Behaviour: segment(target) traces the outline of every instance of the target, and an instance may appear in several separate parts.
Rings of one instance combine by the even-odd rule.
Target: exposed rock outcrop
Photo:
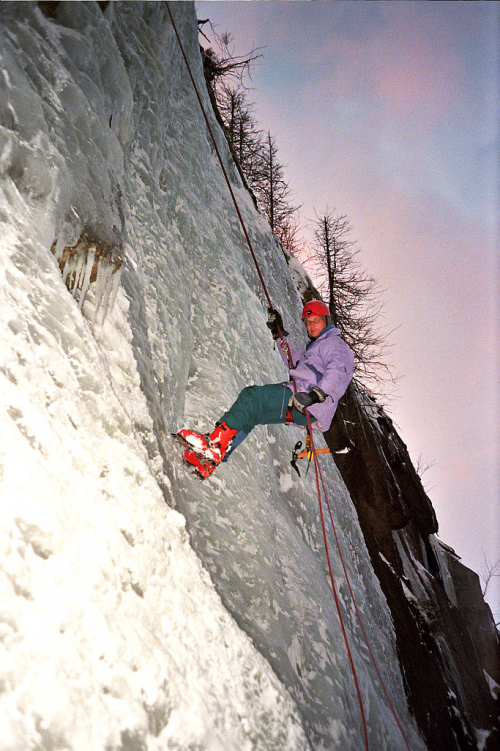
[[[325,436],[355,506],[375,571],[388,602],[395,626],[398,653],[403,669],[408,702],[431,751],[478,749],[478,730],[486,737],[483,748],[492,751],[499,747],[498,722],[498,704],[490,688],[498,679],[500,654],[498,634],[489,608],[483,600],[477,575],[462,565],[454,552],[435,538],[438,527],[435,513],[405,446],[387,414],[363,388],[353,382],[344,398],[336,419]],[[347,453],[338,453],[347,446],[351,447]]]

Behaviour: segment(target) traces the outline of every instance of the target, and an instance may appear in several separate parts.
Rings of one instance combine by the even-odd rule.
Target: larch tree
[[[290,203],[290,189],[284,177],[284,167],[278,158],[278,151],[274,137],[269,132],[264,136],[253,115],[253,104],[249,103],[247,95],[248,89],[244,82],[245,76],[250,76],[255,61],[261,56],[258,48],[254,48],[246,55],[235,55],[230,34],[217,35],[211,27],[218,47],[217,53],[212,47],[201,48],[205,77],[216,113],[224,127],[234,157],[241,172],[269,223],[273,233],[288,251],[297,253],[300,246],[297,208]],[[199,21],[200,32],[205,36],[202,27],[208,21]]]
[[[248,102],[246,92],[242,87],[233,87],[221,81],[215,92],[216,102],[225,127],[226,133],[241,167],[251,187],[253,185],[255,172],[259,161],[259,156],[262,146],[263,135],[253,115],[253,104]]]
[[[273,233],[283,244],[293,233],[293,224],[292,219],[296,214],[298,207],[293,206],[290,201],[291,190],[284,177],[284,167],[278,158],[278,151],[274,137],[268,132],[263,140],[256,166],[252,186]]]
[[[352,228],[345,215],[336,213],[327,207],[322,214],[317,214],[313,227],[313,242],[306,252],[305,264],[317,282],[319,291],[329,306],[332,319],[355,354],[357,377],[371,388],[394,379],[387,361],[387,334],[382,333],[380,326],[382,306],[380,299],[381,291],[377,281],[363,270],[359,257],[359,249],[351,236]]]

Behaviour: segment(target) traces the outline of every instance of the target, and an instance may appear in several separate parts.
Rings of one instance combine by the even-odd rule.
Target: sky
[[[384,314],[380,324],[389,334],[390,361],[398,380],[388,409],[414,460],[428,466],[422,478],[438,515],[440,539],[455,549],[462,561],[480,574],[500,560],[499,362],[500,358],[498,196],[499,52],[500,2],[481,2],[316,0],[309,2],[291,0],[211,2],[196,2],[198,19],[209,18],[218,34],[230,31],[237,55],[260,46],[262,55],[254,68],[248,96],[260,126],[274,135],[292,194],[305,224],[327,208],[348,217],[364,269],[377,279],[383,291]],[[491,579],[486,598],[500,620],[500,578]]]

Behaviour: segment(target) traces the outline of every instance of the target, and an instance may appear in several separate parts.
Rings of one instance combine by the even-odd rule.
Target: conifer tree
[[[258,49],[253,48],[247,55],[236,56],[231,48],[232,38],[227,32],[220,37],[214,32],[218,47],[218,53],[211,48],[201,48],[206,80],[219,117],[225,128],[227,137],[238,165],[271,227],[273,233],[288,251],[295,252],[299,250],[297,208],[290,203],[290,189],[284,178],[284,167],[278,158],[278,151],[274,137],[268,132],[264,137],[253,115],[253,104],[248,101],[247,88],[243,83],[245,75],[250,75],[253,64],[260,55]]]
[[[254,181],[254,174],[262,145],[262,134],[253,115],[253,103],[248,102],[246,91],[243,87],[233,87],[221,81],[215,93],[218,108],[226,129],[226,134],[233,148],[235,155],[251,187]]]
[[[334,324],[340,329],[343,337],[355,353],[357,376],[371,388],[389,380],[394,380],[386,360],[387,350],[387,336],[380,331],[380,317],[382,306],[380,299],[381,292],[377,281],[364,271],[359,260],[359,249],[351,236],[352,229],[345,215],[339,214],[327,207],[321,215],[316,214],[313,230],[313,242],[307,252],[305,263],[318,283],[318,288],[329,307]]]
[[[291,228],[291,219],[297,213],[297,208],[290,203],[290,188],[284,177],[284,167],[278,158],[278,151],[274,137],[268,132],[262,143],[253,177],[252,186],[255,192],[273,233],[281,241],[285,240]]]

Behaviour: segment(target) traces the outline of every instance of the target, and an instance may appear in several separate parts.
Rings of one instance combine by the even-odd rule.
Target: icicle
[[[93,276],[94,268],[96,272],[94,322],[97,322],[99,311],[102,311],[101,320],[102,324],[113,306],[120,282],[122,259],[110,257],[107,250],[99,249],[95,243],[91,244],[86,236],[82,236],[74,247],[68,247],[60,240],[54,241],[51,250],[54,255],[59,254],[63,282],[78,302],[79,309],[82,310]]]
[[[98,311],[101,311],[101,326],[108,314],[112,310],[120,282],[122,268],[116,270],[116,262],[111,263],[100,257],[98,267],[98,271],[95,298],[94,322],[97,322]]]
[[[67,280],[74,268],[74,256],[70,255],[69,255],[64,267],[62,279],[63,279],[63,283],[66,284]]]
[[[102,298],[101,305],[102,312],[101,319],[101,324],[103,324],[107,314],[112,283],[112,273],[113,269],[111,265],[107,264],[108,267],[106,277],[105,286]]]
[[[73,297],[77,298],[76,297],[77,289],[79,288],[82,271],[84,269],[85,257],[82,253],[78,253],[76,256],[75,268],[73,284]]]
[[[120,285],[122,270],[120,267],[117,271],[112,274],[110,284],[110,295],[106,312],[106,316],[113,309],[117,293]]]
[[[79,306],[80,310],[82,310],[85,299],[90,283],[90,279],[94,263],[95,257],[95,249],[93,245],[89,249],[87,256],[85,274],[80,295],[79,302]]]
[[[59,237],[56,241],[54,249],[54,253],[56,261],[59,265],[60,260],[61,260],[65,245],[64,239],[63,237]]]
[[[107,264],[107,269],[105,285],[104,291],[101,303],[101,324],[103,324],[107,314],[108,310],[111,291],[113,284],[112,276],[114,267],[110,264]]]
[[[106,312],[107,303],[109,296],[108,284],[113,270],[113,266],[103,258],[100,257],[98,267],[97,284],[95,296],[96,306],[94,314],[94,321],[97,322],[97,315],[102,306],[104,312],[102,318],[101,323],[103,323]]]
[[[95,295],[95,302],[94,321],[98,320],[97,319],[97,314],[101,305],[102,297],[104,291],[105,281],[105,272],[103,268],[104,264],[104,260],[99,257],[97,261],[97,273]]]

